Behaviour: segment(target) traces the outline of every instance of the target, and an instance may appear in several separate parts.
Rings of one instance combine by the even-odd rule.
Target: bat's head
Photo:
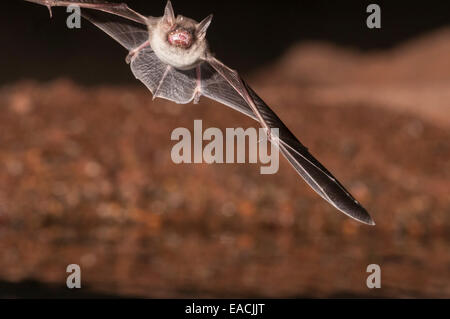
[[[173,46],[185,49],[189,49],[196,42],[205,42],[206,32],[212,20],[212,14],[207,17],[199,23],[189,18],[179,15],[175,17],[173,9],[169,0],[166,6],[165,13],[161,21],[162,27],[166,33],[167,41]]]
[[[206,38],[206,32],[212,20],[212,15],[199,22],[181,15],[175,16],[171,2],[168,1],[164,12],[164,16],[161,17],[151,33],[150,42],[155,54],[163,61],[179,69],[189,69],[195,67],[205,55],[208,49]]]

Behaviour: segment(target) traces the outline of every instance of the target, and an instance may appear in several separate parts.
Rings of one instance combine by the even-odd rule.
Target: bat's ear
[[[165,8],[164,13],[163,19],[168,23],[171,25],[175,23],[175,17],[173,8],[170,0],[168,0]]]
[[[202,39],[206,36],[206,32],[212,20],[213,16],[212,14],[211,14],[207,16],[207,17],[197,24],[196,29],[196,35],[198,39]]]

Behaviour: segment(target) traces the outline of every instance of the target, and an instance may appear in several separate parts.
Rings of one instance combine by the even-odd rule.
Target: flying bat
[[[291,132],[271,109],[253,90],[236,71],[228,67],[214,57],[209,48],[206,38],[207,31],[212,19],[212,14],[199,22],[181,15],[175,15],[170,1],[168,1],[162,17],[143,16],[123,3],[109,3],[105,1],[85,0],[72,1],[46,0],[25,0],[48,7],[51,16],[53,6],[67,6],[74,5],[90,10],[83,10],[82,16],[113,38],[129,51],[126,60],[136,78],[143,82],[152,93],[154,98],[159,97],[178,103],[185,104],[191,102],[197,103],[201,96],[208,97],[247,115],[260,123],[271,142],[276,144],[281,152],[303,179],[325,200],[341,212],[363,223],[375,225],[374,221],[363,207],[319,161],[315,159],[308,150]],[[278,129],[278,134],[272,134],[272,129]]]

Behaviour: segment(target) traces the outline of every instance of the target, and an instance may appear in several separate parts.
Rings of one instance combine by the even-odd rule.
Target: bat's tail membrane
[[[178,70],[171,66],[161,61],[156,55],[151,48],[147,46],[141,50],[137,56],[131,60],[131,69],[136,78],[140,80],[152,93],[154,98],[163,98],[181,104],[185,104],[191,102],[196,97],[198,84],[196,78],[196,70]]]

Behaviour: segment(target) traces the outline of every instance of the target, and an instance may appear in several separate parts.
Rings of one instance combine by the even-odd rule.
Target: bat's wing
[[[279,135],[276,141],[282,153],[304,180],[324,199],[336,208],[347,215],[361,222],[374,225],[373,220],[367,212],[321,163],[314,158],[309,152],[307,148],[303,145],[297,139],[277,116],[267,105],[241,78],[237,72],[227,67],[214,58],[208,58],[205,63],[209,63],[211,67],[215,70],[217,74],[211,78],[215,81],[211,84],[206,83],[202,94],[227,105],[232,104],[233,107],[240,110],[244,113],[253,112],[250,116],[259,120],[262,126],[269,129],[274,128],[279,128]],[[219,75],[221,79],[217,78]]]
[[[155,97],[161,97],[177,103],[188,103],[202,95],[220,102],[245,114],[260,122],[262,126],[269,129],[278,127],[279,135],[276,141],[282,153],[292,165],[299,174],[319,195],[339,210],[351,217],[361,222],[373,225],[373,221],[367,212],[321,163],[316,160],[258,95],[245,83],[235,71],[230,69],[214,58],[209,58],[200,64],[194,69],[185,71],[176,69],[160,61],[150,47],[145,47],[131,60],[131,68],[135,76],[147,86]]]
[[[147,27],[129,20],[124,19],[120,17],[90,10],[83,10],[81,14],[85,18],[107,34],[123,46],[130,51],[134,50],[146,42],[149,38]]]
[[[51,8],[55,6],[65,6],[76,5],[82,8],[92,9],[101,11],[116,15],[136,22],[142,24],[147,25],[147,18],[144,16],[131,9],[124,3],[110,3],[106,1],[94,0],[24,0],[26,1],[35,3],[40,4],[46,6],[49,10],[51,16]]]
[[[202,95],[226,105],[256,120],[258,120],[256,116],[250,107],[241,95],[237,93],[224,77],[213,68],[211,64],[205,61],[201,65],[201,93]]]
[[[51,7],[56,6],[62,6],[77,5],[84,8],[81,15],[117,41],[124,47],[130,51],[130,55],[127,58],[127,60],[142,47],[149,44],[149,35],[148,31],[147,18],[132,10],[125,4],[109,3],[105,1],[91,0],[66,1],[54,0],[25,0],[27,1],[44,5],[48,7],[51,13]]]

